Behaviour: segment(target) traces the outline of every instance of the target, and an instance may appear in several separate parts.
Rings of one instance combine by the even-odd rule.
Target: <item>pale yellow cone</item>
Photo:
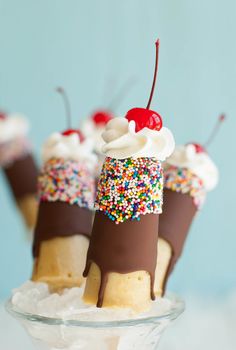
[[[150,307],[151,302],[150,281],[150,276],[148,272],[144,271],[135,271],[127,274],[123,274],[112,272],[108,274],[108,279],[104,295],[103,304],[104,307],[119,308],[132,308],[136,312],[140,312],[148,310]],[[98,294],[100,286],[101,279],[101,275],[99,267],[94,263],[92,263],[90,269],[87,279],[83,298],[85,303],[89,304],[96,305],[98,300]]]
[[[36,195],[30,194],[31,195],[27,195],[17,200],[17,203],[20,210],[22,214],[25,224],[29,231],[32,231],[34,228],[36,223],[38,208],[38,203],[36,197]]]
[[[163,294],[163,290],[166,276],[170,262],[172,255],[172,249],[169,243],[160,237],[158,240],[158,245],[157,264],[155,274],[154,292],[157,297],[161,297]]]
[[[39,256],[35,259],[32,280],[34,281],[47,283],[52,291],[59,291],[65,288],[78,287],[82,285],[84,281],[83,273],[85,266],[87,253],[89,242],[88,238],[82,235],[75,235],[67,237],[59,237],[41,242]]]
[[[113,336],[115,337],[110,338],[106,340],[107,349],[110,350],[117,350],[119,345],[119,337]]]

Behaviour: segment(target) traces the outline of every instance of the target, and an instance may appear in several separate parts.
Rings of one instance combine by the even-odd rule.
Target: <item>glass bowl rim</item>
[[[86,321],[75,319],[67,319],[52,317],[43,316],[26,312],[19,309],[12,303],[12,299],[10,298],[6,301],[5,306],[6,311],[14,317],[23,320],[37,323],[41,323],[45,325],[58,326],[76,327],[91,328],[114,328],[121,327],[134,326],[152,323],[157,323],[166,320],[174,320],[183,312],[185,308],[185,304],[183,300],[178,296],[173,293],[168,293],[165,297],[173,302],[171,309],[158,316],[147,316],[136,318],[120,320],[104,321]]]

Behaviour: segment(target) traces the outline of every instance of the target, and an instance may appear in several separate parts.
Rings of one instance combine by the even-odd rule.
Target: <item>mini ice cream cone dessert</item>
[[[12,114],[8,115],[4,113],[0,113],[0,165],[2,168],[16,203],[21,213],[27,228],[31,231],[34,227],[36,221],[37,211],[37,200],[36,196],[37,190],[37,179],[38,171],[32,153],[31,145],[27,138],[27,134],[29,129],[29,125],[27,120],[24,116],[17,114]]]
[[[103,151],[106,156],[100,176],[95,204],[96,211],[88,253],[86,266],[84,274],[87,278],[84,294],[84,301],[89,304],[94,304],[98,307],[123,308],[131,308],[135,311],[140,312],[150,308],[151,300],[155,298],[154,291],[154,282],[157,254],[158,225],[159,215],[162,209],[163,175],[161,161],[171,154],[174,148],[174,140],[171,132],[166,128],[162,126],[162,119],[159,114],[149,109],[156,81],[159,41],[156,42],[156,65],[152,89],[147,108],[133,108],[127,113],[125,118],[115,118],[107,123],[105,131],[102,136],[104,141]]]
[[[208,192],[214,189],[218,182],[218,170],[207,152],[206,147],[209,145],[219,126],[225,117],[221,115],[207,143],[203,146],[196,143],[191,143],[181,146],[177,146],[174,152],[166,161],[164,165],[164,197],[163,212],[160,217],[159,224],[158,256],[155,281],[155,295],[162,296],[165,290],[166,284],[171,273],[182,252],[184,245],[192,223],[197,213],[203,205]]]
[[[102,147],[104,143],[103,139],[102,138],[102,134],[105,130],[106,125],[110,120],[114,118],[113,113],[108,110],[96,110],[91,116],[91,117],[85,120],[82,125],[82,131],[85,136],[92,139],[93,141],[94,149],[94,153],[96,154],[98,162],[97,161],[96,171],[96,175],[97,183],[102,167],[105,158],[103,153],[102,152]]]
[[[96,176],[97,180],[98,180],[102,167],[105,157],[102,151],[102,148],[104,144],[104,141],[102,137],[102,134],[105,130],[107,123],[115,117],[114,112],[113,112],[123,99],[126,95],[127,91],[129,91],[134,83],[134,79],[128,79],[127,81],[121,88],[118,92],[112,99],[107,108],[99,109],[93,112],[90,117],[83,122],[81,127],[83,134],[87,137],[92,139],[94,143],[94,151],[97,156],[98,162],[96,169]]]
[[[46,282],[52,291],[59,291],[64,288],[68,288],[76,286],[81,286],[84,280],[82,275],[85,265],[86,257],[92,225],[93,209],[94,205],[95,193],[94,169],[97,161],[96,157],[93,153],[93,145],[90,139],[85,139],[80,130],[69,129],[61,133],[55,133],[51,135],[44,145],[42,153],[43,165],[38,180],[39,198],[40,202],[33,247],[34,265],[32,280],[40,282]],[[59,89],[65,99],[66,96],[63,90]]]
[[[81,129],[83,133],[86,137],[91,137],[94,141],[94,149],[96,153],[100,154],[102,151],[102,147],[104,143],[104,142],[102,138],[102,134],[105,130],[106,125],[110,120],[114,118],[114,116],[112,112],[107,110],[97,110],[88,118],[82,123],[82,127]]]

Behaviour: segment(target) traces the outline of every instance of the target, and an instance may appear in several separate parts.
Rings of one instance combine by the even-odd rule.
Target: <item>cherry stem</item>
[[[67,119],[67,123],[68,129],[71,129],[72,125],[71,111],[70,102],[67,94],[63,88],[62,87],[58,87],[57,89],[56,87],[56,91],[62,96],[65,108],[66,115]]]
[[[156,59],[155,64],[154,75],[153,80],[152,87],[148,103],[146,109],[150,109],[150,106],[152,101],[153,95],[155,88],[156,81],[158,68],[159,49],[159,39],[158,39],[155,44],[156,46]]]
[[[205,143],[204,146],[204,148],[207,148],[212,142],[215,138],[215,137],[218,132],[220,127],[221,127],[223,121],[224,122],[226,118],[227,117],[223,114],[221,114],[218,118],[218,119],[208,139]]]
[[[108,110],[112,110],[113,111],[122,101],[127,94],[127,93],[135,83],[136,81],[137,80],[133,77],[130,77],[121,88],[115,96],[110,103],[108,107]]]
[[[114,89],[115,88],[117,84],[116,80],[112,77],[110,77],[106,79],[103,90],[103,94],[101,101],[102,99],[103,104],[105,104],[107,100],[111,100],[113,95]]]

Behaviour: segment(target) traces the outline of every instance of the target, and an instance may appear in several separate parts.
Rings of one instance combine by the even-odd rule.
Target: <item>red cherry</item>
[[[143,108],[134,108],[130,110],[129,110],[127,114],[126,113],[126,118],[129,122],[133,120],[134,122],[135,120],[136,126],[135,131],[137,132],[141,130],[146,127],[152,130],[155,130],[160,131],[162,127],[162,119],[160,115],[157,112]]]
[[[5,113],[1,111],[0,112],[0,120],[5,120],[7,117]]]
[[[81,144],[85,139],[85,138],[82,132],[78,129],[68,129],[61,133],[64,136],[69,136],[73,134],[77,134],[79,137]]]
[[[194,146],[195,148],[196,153],[206,153],[206,152],[205,148],[201,145],[200,144],[191,142],[190,144],[189,142],[189,144]]]
[[[226,117],[225,114],[221,114],[218,119],[220,121],[218,122],[222,122],[225,121]]]
[[[105,126],[113,117],[112,113],[108,111],[104,111],[103,110],[99,111],[96,111],[91,117],[93,121],[96,125]]]

